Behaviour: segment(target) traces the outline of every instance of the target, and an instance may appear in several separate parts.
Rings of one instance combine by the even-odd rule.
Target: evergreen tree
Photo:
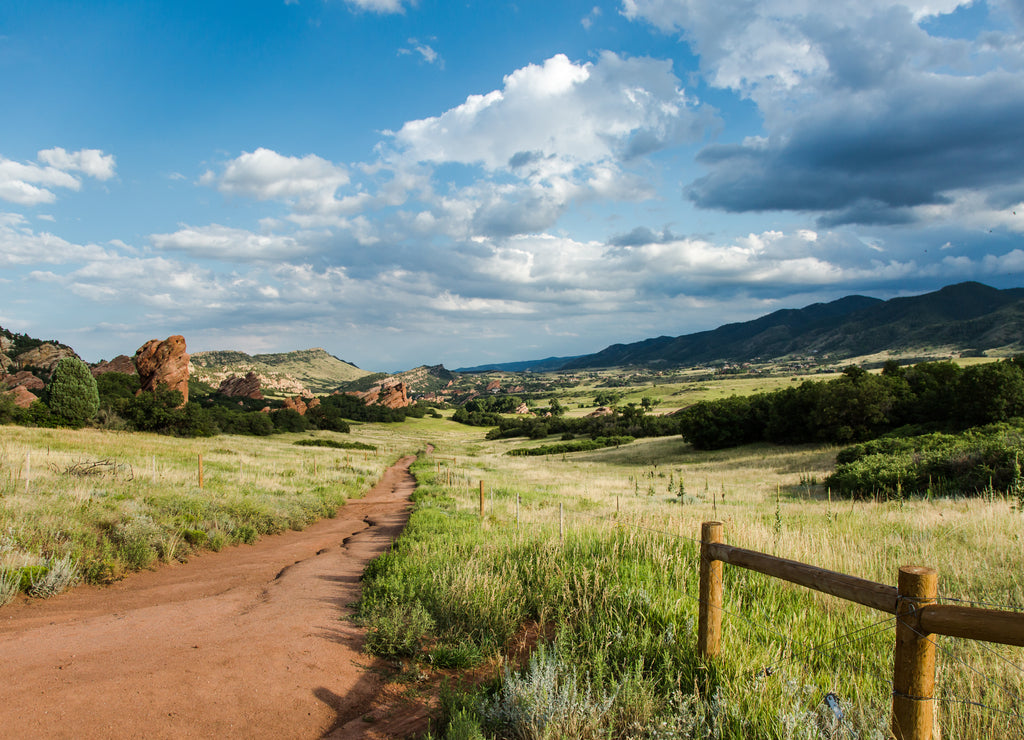
[[[72,357],[61,359],[55,369],[47,389],[47,400],[51,411],[63,424],[77,428],[82,426],[96,415],[99,407],[99,396],[96,381],[89,369],[81,360]]]

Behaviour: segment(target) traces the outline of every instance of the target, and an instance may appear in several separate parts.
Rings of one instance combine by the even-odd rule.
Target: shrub
[[[19,570],[6,570],[0,572],[0,607],[6,604],[14,599],[21,589],[21,576]]]
[[[59,594],[79,582],[81,577],[76,562],[69,557],[51,557],[47,562],[45,572],[33,579],[28,590],[29,595],[40,598],[47,598]]]
[[[385,657],[409,657],[414,655],[420,650],[425,636],[434,629],[434,621],[421,602],[417,600],[402,602],[392,599],[381,602],[373,603],[363,611],[367,631],[366,648],[371,653]]]

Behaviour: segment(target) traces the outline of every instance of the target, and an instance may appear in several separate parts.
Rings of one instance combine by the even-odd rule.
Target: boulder
[[[163,341],[156,339],[151,340],[138,349],[134,357],[134,363],[140,377],[141,385],[140,393],[144,391],[155,392],[160,385],[166,385],[167,389],[180,391],[183,396],[183,402],[188,403],[189,358],[184,337],[180,335],[174,335]]]
[[[232,375],[221,382],[218,388],[218,392],[229,397],[241,397],[262,400],[264,397],[261,391],[261,385],[260,378],[254,372],[250,371],[243,377]]]
[[[20,386],[25,388],[30,391],[42,390],[45,386],[44,381],[40,379],[32,373],[23,369],[22,371],[6,376],[2,382],[12,389]]]
[[[12,390],[7,392],[7,395],[13,396],[15,405],[21,408],[28,408],[33,402],[37,400],[37,396],[23,386],[19,385]]]
[[[297,396],[285,399],[283,409],[290,409],[295,411],[301,415],[305,415],[308,409],[307,405],[301,396]]]
[[[310,410],[320,405],[320,399],[314,397],[296,396],[294,397],[285,399],[283,403],[283,408],[295,410],[301,415],[305,415]]]
[[[133,375],[138,374],[133,359],[125,355],[120,355],[109,361],[102,361],[91,368],[91,372],[94,377],[110,372],[116,372],[124,374]]]

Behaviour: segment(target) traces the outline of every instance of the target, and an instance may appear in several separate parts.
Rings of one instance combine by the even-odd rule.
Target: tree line
[[[846,444],[869,440],[901,428],[906,432],[956,431],[1024,416],[1024,357],[963,368],[949,361],[923,363],[905,368],[891,361],[876,375],[855,366],[847,367],[840,378],[828,381],[807,380],[794,387],[747,396],[700,402],[679,412],[680,432],[697,449],[718,449],[762,441],[780,444],[819,442]]]

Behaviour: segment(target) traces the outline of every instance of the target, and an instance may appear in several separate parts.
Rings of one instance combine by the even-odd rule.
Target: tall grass
[[[281,435],[266,439],[224,435],[213,439],[187,440],[148,434],[129,434],[97,430],[54,430],[0,426],[0,576],[18,581],[31,595],[47,597],[81,580],[97,583],[115,579],[130,571],[187,558],[190,552],[256,541],[260,536],[289,529],[302,529],[318,519],[330,516],[349,498],[363,494],[401,451],[388,443],[386,434],[375,430],[367,436],[382,441],[377,452],[295,447],[296,439],[330,437],[331,433]],[[198,456],[203,455],[203,488],[199,488]]]
[[[507,442],[482,443],[467,436],[439,454],[456,453],[457,464],[426,458],[414,467],[421,484],[413,520],[393,551],[372,565],[363,599],[364,615],[383,603],[414,604],[432,626],[420,642],[423,661],[464,644],[497,659],[524,622],[551,626],[555,638],[544,662],[501,676],[483,695],[451,704],[449,715],[464,736],[469,725],[487,737],[888,737],[894,620],[887,615],[737,568],[726,567],[723,657],[706,665],[695,655],[699,524],[706,519],[723,520],[730,543],[893,584],[901,564],[931,565],[939,570],[942,597],[980,600],[1024,609],[1021,578],[1020,515],[1009,499],[870,502],[832,501],[820,483],[832,468],[835,450],[821,447],[781,448],[756,446],[720,453],[696,453],[676,439],[649,440],[618,449],[537,460],[504,456]],[[947,737],[1016,737],[1024,731],[1016,698],[1024,694],[1019,650],[941,637],[938,718]],[[534,711],[545,702],[574,707],[564,723],[554,710]],[[487,515],[480,521],[477,484],[485,479]],[[559,540],[558,504],[566,509],[566,539]],[[676,492],[681,478],[686,492],[682,504]]]

